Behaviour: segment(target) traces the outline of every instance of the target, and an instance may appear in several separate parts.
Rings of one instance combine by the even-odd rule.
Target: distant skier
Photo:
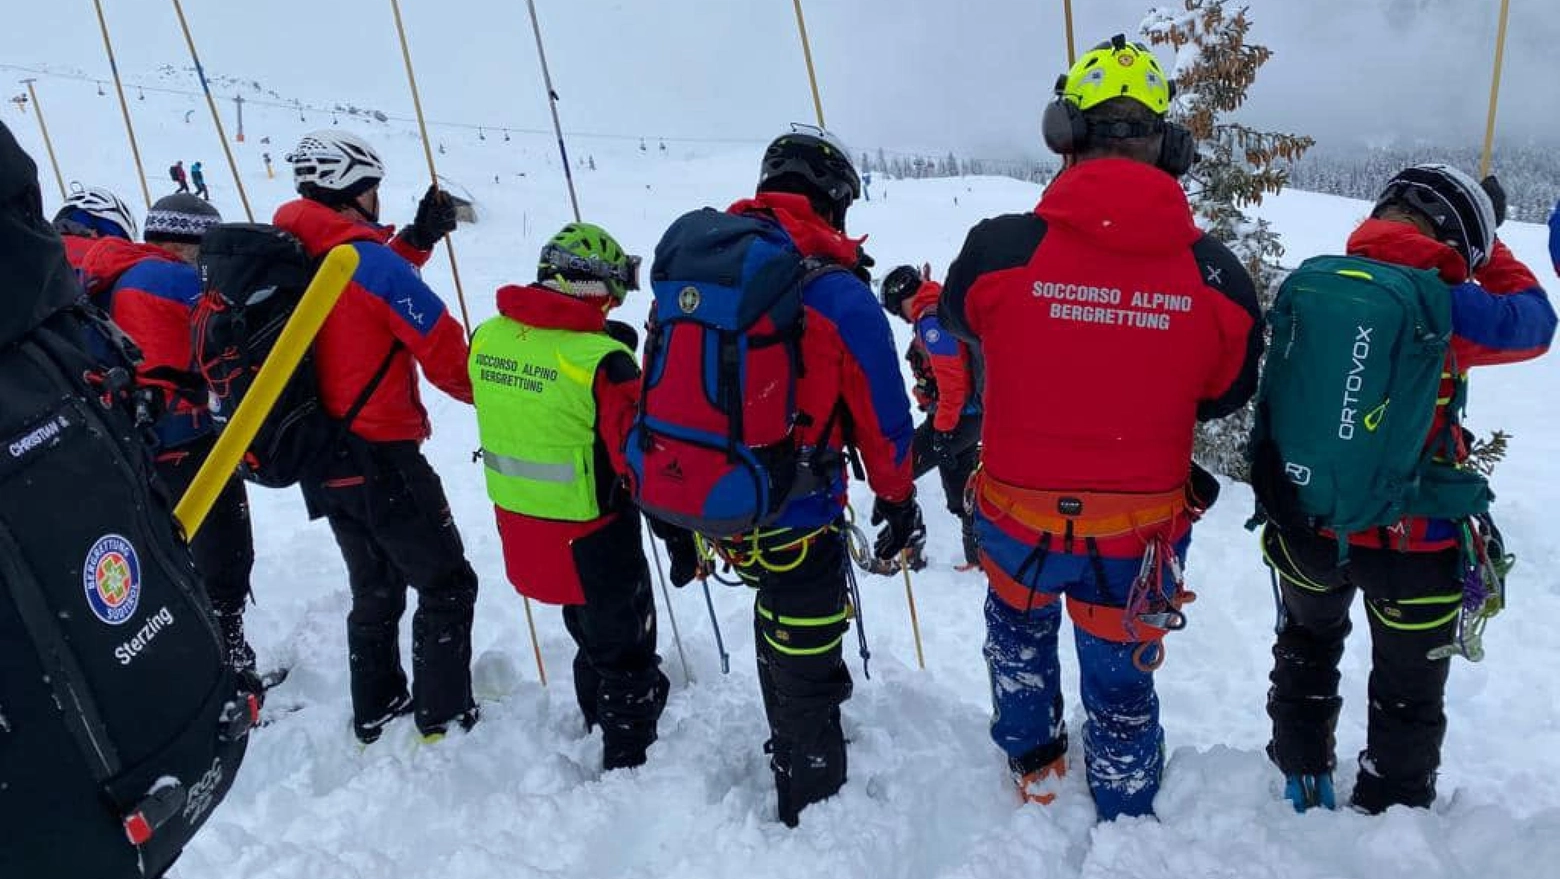
[[[269,152],[264,152],[262,156],[268,179],[274,179],[274,170],[271,155]],[[268,138],[267,140],[262,142],[268,142]]]
[[[1356,592],[1363,593],[1371,639],[1367,734],[1351,799],[1356,810],[1374,814],[1396,805],[1427,809],[1433,803],[1446,723],[1444,695],[1452,654],[1463,633],[1464,612],[1480,610],[1478,595],[1504,576],[1502,540],[1488,514],[1488,485],[1467,465],[1468,441],[1460,422],[1469,368],[1532,360],[1547,351],[1556,328],[1556,313],[1534,274],[1497,237],[1506,197],[1492,177],[1480,183],[1454,167],[1430,164],[1406,168],[1386,183],[1370,215],[1347,238],[1347,257],[1316,257],[1323,265],[1303,264],[1275,301],[1275,336],[1258,405],[1265,415],[1254,438],[1253,487],[1268,524],[1262,535],[1264,556],[1278,578],[1282,627],[1277,635],[1267,708],[1273,724],[1268,754],[1286,776],[1286,794],[1297,810],[1334,806],[1335,731],[1341,708],[1339,665],[1351,627],[1350,608]],[[1390,333],[1418,330],[1414,339],[1437,338],[1424,324],[1449,323],[1444,365],[1413,366],[1414,348],[1401,354]],[[1318,368],[1338,351],[1353,352],[1346,391],[1343,373]],[[1405,500],[1383,504],[1381,493],[1409,480],[1419,489]],[[1381,263],[1435,272],[1437,279],[1381,272]],[[1325,530],[1312,523],[1363,522],[1365,526]],[[1407,434],[1401,425],[1429,423],[1428,435]],[[1309,390],[1329,379],[1332,387],[1312,402]],[[1347,287],[1349,278],[1372,274],[1369,286]],[[1403,460],[1416,463],[1406,478],[1395,470]],[[1369,292],[1369,306],[1343,306]],[[1316,516],[1318,499],[1332,512]],[[1305,326],[1305,336],[1284,328]]]
[[[978,567],[978,555],[972,517],[965,507],[966,486],[979,461],[982,424],[980,364],[970,347],[946,330],[937,316],[937,302],[943,286],[931,280],[929,266],[919,270],[909,264],[893,269],[882,282],[881,299],[886,312],[911,324],[915,333],[906,355],[914,380],[914,397],[919,409],[928,414],[916,430],[913,443],[914,475],[916,479],[936,468],[940,473],[947,509],[960,520],[964,563],[955,567],[964,572]],[[919,558],[911,560],[913,568],[925,564]]]
[[[640,373],[635,360],[636,331],[607,317],[638,285],[638,257],[628,255],[612,237],[595,225],[571,222],[543,247],[534,284],[505,286],[497,292],[498,315],[477,328],[471,342],[470,370],[488,492],[494,503],[508,578],[523,596],[562,607],[564,625],[578,647],[573,663],[575,692],[588,729],[600,725],[603,733],[603,769],[611,770],[644,764],[670,687],[656,651],[656,610],[642,539],[641,517],[627,489],[626,440],[640,396]]]
[[[169,168],[170,178],[176,183],[178,193],[187,193],[190,191],[187,177],[182,160],[178,160]]]
[[[209,201],[210,200],[209,191],[206,185],[201,162],[197,161],[192,164],[190,171],[190,179],[194,187],[195,194]]]

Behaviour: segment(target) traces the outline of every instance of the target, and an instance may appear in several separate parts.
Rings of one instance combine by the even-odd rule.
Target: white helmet
[[[62,223],[71,224],[104,234],[114,234],[109,230],[103,229],[92,224],[73,219],[72,214],[78,211],[82,212],[97,220],[112,224],[117,227],[123,237],[133,240],[138,231],[132,212],[126,203],[111,191],[98,187],[85,187],[73,180],[71,193],[55,216],[54,221],[57,227]]]
[[[310,186],[351,198],[365,192],[384,177],[385,169],[382,160],[368,143],[355,135],[335,131],[321,130],[304,135],[293,152],[284,157],[293,165],[295,184],[301,194]]]

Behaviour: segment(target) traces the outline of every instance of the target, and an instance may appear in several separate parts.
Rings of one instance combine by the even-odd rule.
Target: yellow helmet
[[[1084,111],[1113,98],[1127,97],[1137,101],[1161,117],[1167,113],[1174,94],[1173,84],[1149,49],[1140,43],[1127,43],[1123,35],[1116,35],[1109,41],[1101,43],[1080,57],[1058,85],[1058,94],[1062,99]]]

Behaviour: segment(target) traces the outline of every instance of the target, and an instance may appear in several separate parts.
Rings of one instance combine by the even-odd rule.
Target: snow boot
[[[445,738],[448,730],[449,721],[419,729],[423,744],[433,744]],[[480,721],[480,710],[478,706],[474,705],[451,720],[464,731],[469,731]]]
[[[1060,793],[1060,785],[1066,774],[1066,757],[1062,756],[1036,770],[1020,775],[1015,775],[1015,780],[1021,800],[1025,803],[1033,803],[1041,805],[1051,805]]]
[[[1312,808],[1319,807],[1331,810],[1336,809],[1336,798],[1331,772],[1321,774],[1295,774],[1286,777],[1285,797],[1290,801],[1296,812],[1303,813]]]
[[[359,742],[364,745],[372,744],[380,738],[385,727],[395,719],[412,713],[414,709],[412,698],[409,693],[402,692],[379,716],[367,721],[354,722],[354,732]]]
[[[800,813],[807,805],[827,799],[837,793],[847,779],[846,743],[835,719],[820,740],[807,748],[772,738],[764,747],[771,755],[771,764],[776,786],[778,818],[788,827],[798,827]]]
[[[657,724],[669,694],[669,679],[658,669],[653,669],[653,675],[647,683],[625,688],[622,684],[606,683],[598,695],[598,718],[603,730],[603,771],[635,767],[647,762],[647,748],[657,740]]]
[[[1414,781],[1391,780],[1378,774],[1375,762],[1363,751],[1359,759],[1359,771],[1350,804],[1356,811],[1373,815],[1382,813],[1392,806],[1399,805],[1415,808],[1429,808],[1436,798],[1435,773]]]
[[[256,672],[256,656],[245,635],[242,607],[237,610],[217,609],[215,615],[222,636],[228,662],[237,672]]]
[[[979,569],[979,548],[977,536],[975,532],[973,515],[965,514],[959,517],[961,521],[961,538],[965,562],[963,566],[957,566],[955,570],[964,571]]]
[[[1022,803],[1049,805],[1055,801],[1059,793],[1062,780],[1066,774],[1066,754],[1069,740],[1064,735],[1051,743],[1039,747],[1020,758],[1008,758],[1010,777],[1016,786]]]

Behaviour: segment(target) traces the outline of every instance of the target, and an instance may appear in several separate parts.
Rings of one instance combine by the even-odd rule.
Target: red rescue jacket
[[[144,359],[136,371],[141,382],[162,390],[164,410],[154,427],[162,449],[173,448],[206,435],[211,429],[211,417],[203,399],[191,396],[198,379],[195,369],[191,326],[193,313],[202,291],[198,271],[167,250],[152,244],[139,244],[115,236],[96,239],[79,266],[87,293],[138,346]],[[185,375],[186,381],[170,380],[170,371]],[[184,393],[175,393],[184,384]]]
[[[1184,193],[1172,177],[1148,165],[1122,159],[1098,159],[1067,169],[1053,182],[1034,213],[999,217],[975,226],[950,271],[938,314],[945,326],[981,347],[985,365],[983,465],[992,476],[1021,488],[1136,493],[1170,491],[1187,479],[1195,422],[1229,415],[1254,393],[1262,339],[1257,300],[1249,275],[1227,248],[1198,231]]]
[[[362,261],[316,339],[315,356],[323,407],[334,417],[343,417],[398,340],[402,346],[377,389],[351,426],[351,431],[369,442],[420,441],[431,435],[431,427],[420,399],[416,363],[436,387],[462,402],[472,402],[464,330],[412,266],[428,253],[409,249],[400,239],[391,240],[393,229],[356,222],[321,204],[301,198],[279,207],[272,222],[300,239],[311,256],[320,258],[335,245],[352,245]]]
[[[920,409],[932,413],[933,430],[944,432],[956,429],[962,416],[979,412],[979,386],[978,367],[968,345],[946,330],[936,313],[943,286],[933,281],[924,281],[912,298],[910,314],[914,335],[907,358],[916,382],[914,390]]]

